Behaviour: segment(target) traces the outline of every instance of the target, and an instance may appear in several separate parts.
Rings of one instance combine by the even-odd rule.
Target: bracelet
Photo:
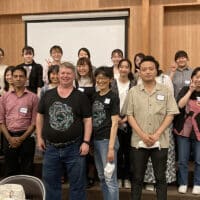
[[[83,143],[85,143],[90,146],[90,142],[85,140],[83,140]]]

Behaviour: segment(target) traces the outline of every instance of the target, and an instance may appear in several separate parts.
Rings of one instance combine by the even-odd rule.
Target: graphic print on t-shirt
[[[54,102],[49,109],[50,122],[50,126],[54,129],[60,131],[65,131],[71,126],[74,121],[73,115],[72,108],[66,104],[64,104],[60,102],[56,101],[58,102]]]
[[[93,104],[93,127],[97,128],[100,127],[103,122],[106,118],[106,113],[104,108],[104,104],[100,101],[96,100]]]

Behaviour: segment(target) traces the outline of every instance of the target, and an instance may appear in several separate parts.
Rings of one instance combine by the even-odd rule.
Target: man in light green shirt
[[[175,100],[170,90],[165,86],[156,82],[155,78],[158,72],[158,62],[151,56],[147,56],[140,62],[140,70],[139,74],[143,82],[132,88],[129,92],[127,102],[127,111],[128,121],[133,130],[131,142],[131,146],[132,146],[130,155],[131,159],[131,168],[133,173],[132,186],[132,199],[137,200],[141,199],[142,188],[145,171],[149,157],[151,157],[156,181],[157,200],[163,200],[167,199],[167,187],[165,171],[166,171],[167,157],[169,142],[169,126],[171,123],[175,114],[179,113],[179,111]]]

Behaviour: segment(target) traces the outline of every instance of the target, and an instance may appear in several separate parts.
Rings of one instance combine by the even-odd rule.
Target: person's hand
[[[189,88],[190,91],[193,92],[195,91],[196,87],[195,83],[191,81]]]
[[[10,137],[8,141],[9,145],[9,148],[16,148],[20,146],[22,142],[19,137]]]
[[[80,147],[80,155],[83,156],[87,155],[89,151],[89,145],[84,142],[83,142]]]
[[[45,59],[46,62],[49,68],[52,64],[53,63],[49,60],[51,59]]]
[[[143,142],[149,147],[153,145],[154,143],[150,136],[150,134],[143,134],[142,137]]]
[[[107,162],[113,162],[114,160],[114,149],[113,148],[109,148],[108,150],[107,157]]]
[[[40,151],[44,151],[46,148],[46,146],[44,140],[41,138],[37,138],[37,144],[38,148]]]
[[[155,133],[151,135],[149,135],[150,139],[151,140],[153,144],[157,141],[158,141],[160,136],[158,135],[160,134]]]
[[[171,73],[174,73],[176,71],[177,67],[178,67],[176,62],[174,62],[174,64],[173,62],[169,68]]]
[[[123,124],[123,120],[120,118],[119,117],[118,124],[119,126]]]

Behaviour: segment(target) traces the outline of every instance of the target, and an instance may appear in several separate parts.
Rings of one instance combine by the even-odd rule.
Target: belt
[[[80,137],[79,137],[74,140],[68,141],[64,143],[54,143],[47,140],[46,139],[46,144],[49,145],[50,145],[56,148],[65,148],[65,147],[73,144],[79,141],[80,139]]]
[[[9,132],[11,136],[15,137],[19,137],[19,136],[23,135],[26,130],[18,131],[15,132],[7,130],[9,131],[7,132]]]

